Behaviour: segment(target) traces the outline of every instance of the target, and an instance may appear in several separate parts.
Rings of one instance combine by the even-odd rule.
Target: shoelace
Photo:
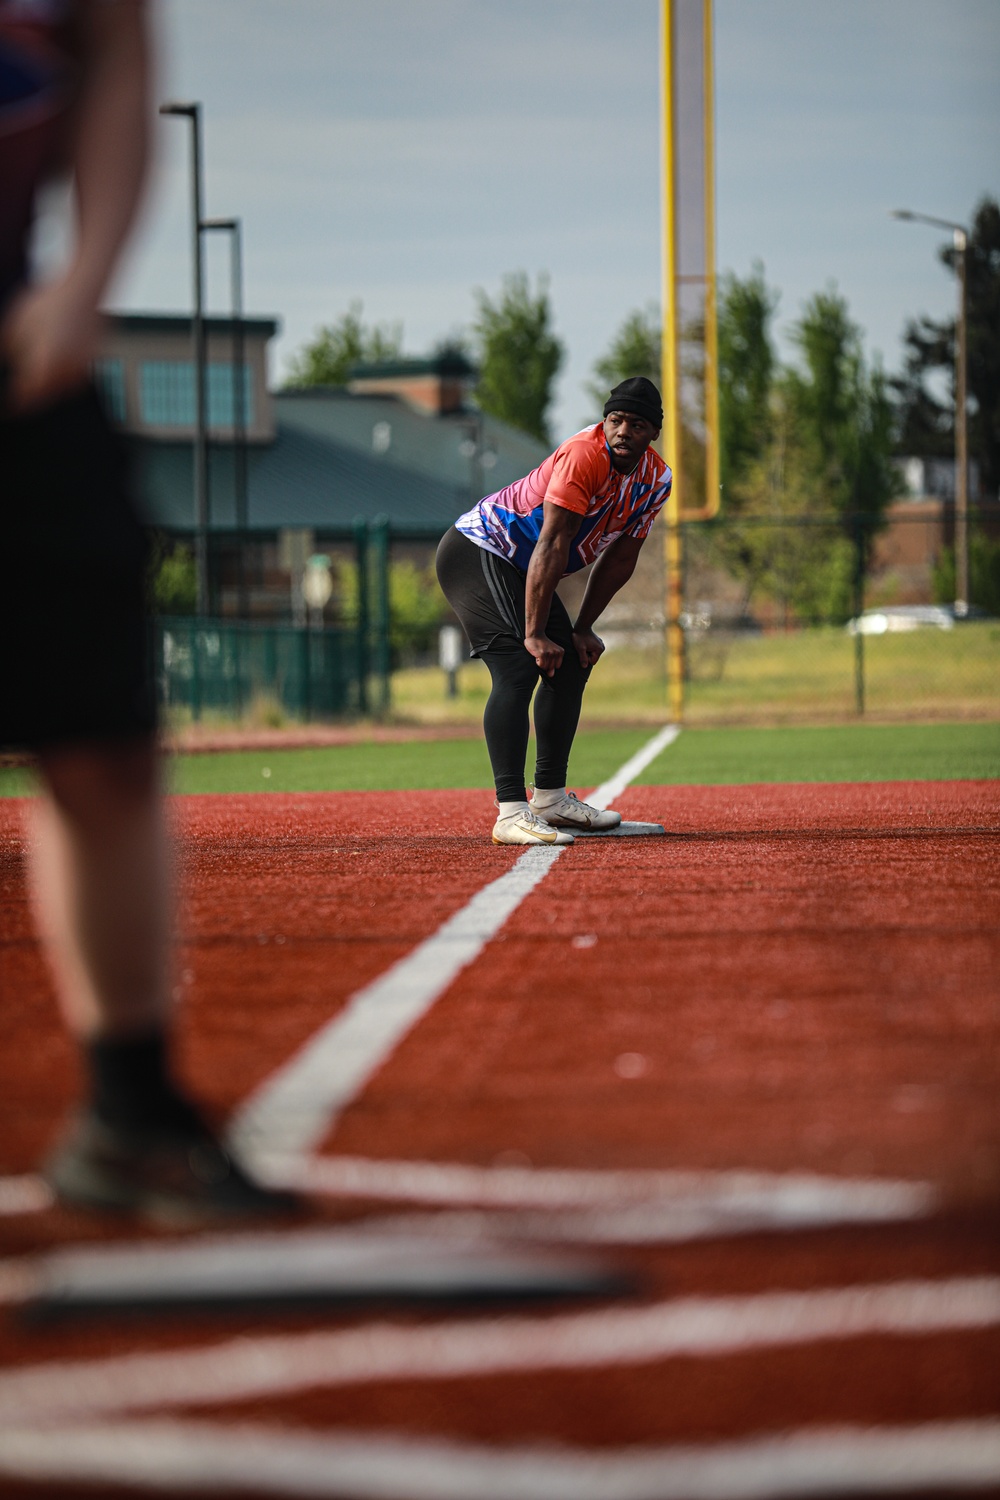
[[[559,811],[564,804],[569,804],[581,810],[590,817],[598,816],[599,810],[584,802],[573,792],[566,792],[558,802],[553,803],[547,808],[540,809],[536,815],[544,818],[545,812]]]
[[[523,822],[525,826],[530,827],[540,824],[546,828],[550,827],[541,814],[535,812],[530,805],[518,813],[514,814],[503,821]],[[499,809],[499,803],[495,801],[494,805]]]
[[[551,827],[542,817],[529,807],[527,811],[517,815],[517,819],[523,823],[527,828],[541,827],[547,830]]]

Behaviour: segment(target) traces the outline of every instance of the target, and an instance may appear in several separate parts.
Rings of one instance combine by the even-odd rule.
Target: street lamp
[[[958,289],[955,359],[955,431],[956,471],[955,533],[956,577],[954,608],[956,616],[963,617],[968,614],[969,600],[967,405],[966,260],[968,230],[963,225],[936,217],[902,209],[891,211],[891,217],[905,221],[922,223],[952,231],[955,252]]]
[[[249,615],[246,571],[244,551],[248,526],[247,465],[245,418],[245,393],[242,246],[241,220],[237,218],[207,218],[200,223],[203,232],[224,231],[230,234],[230,260],[232,339],[232,376],[234,471],[234,501],[238,543],[238,611],[241,619]]]
[[[166,102],[159,107],[160,115],[187,118],[191,126],[191,181],[193,288],[193,333],[195,388],[194,490],[195,510],[195,545],[198,615],[208,614],[209,599],[208,517],[208,464],[206,380],[206,349],[204,313],[202,234],[202,175],[201,106],[199,102]]]

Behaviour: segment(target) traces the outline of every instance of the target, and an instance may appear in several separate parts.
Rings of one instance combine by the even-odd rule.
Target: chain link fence
[[[206,712],[237,720],[257,705],[270,704],[293,719],[321,720],[364,713],[368,707],[369,644],[359,631],[350,629],[305,629],[289,626],[197,619],[173,618],[155,621],[153,641],[159,697],[164,710],[184,710],[197,720]]]
[[[864,518],[729,518],[683,526],[683,626],[685,650],[685,720],[691,724],[830,722],[854,720],[1000,718],[1000,506],[976,512],[970,530],[971,612],[963,619],[954,612],[954,558],[949,507],[915,501],[893,507],[885,523],[874,529]],[[163,705],[198,718],[205,712],[239,720],[269,702],[292,720],[326,719],[398,712],[421,719],[438,686],[397,668],[425,661],[430,622],[440,601],[423,598],[427,557],[408,558],[407,593],[390,601],[389,547],[371,544],[367,534],[358,540],[349,621],[339,626],[311,629],[273,623],[163,618],[155,630],[156,666]],[[598,627],[610,650],[586,697],[589,718],[662,717],[668,706],[664,607],[663,522],[658,522],[633,579],[606,611]],[[560,588],[572,613],[577,608],[587,579],[574,575]]]
[[[972,520],[970,545],[971,607],[963,619],[954,610],[954,559],[949,509],[916,502],[894,507],[887,521],[875,529],[865,518],[728,519],[682,526],[684,563],[685,719],[692,724],[811,722],[872,718],[1000,718],[1000,506],[978,512]],[[623,678],[640,656],[665,689],[663,531],[659,522],[660,546],[647,543],[636,578],[604,614],[599,629],[619,661]]]
[[[685,526],[684,614],[688,713],[692,722],[744,718],[845,718],[869,713],[881,717],[968,717],[1000,712],[1000,622],[974,604],[964,618],[945,602],[954,574],[948,534],[940,515],[924,516],[898,513],[889,524],[874,529],[864,516],[852,519],[727,521],[711,526]],[[971,595],[988,593],[989,578],[977,577]]]

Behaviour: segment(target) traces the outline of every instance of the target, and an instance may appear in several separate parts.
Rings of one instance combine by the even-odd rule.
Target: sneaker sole
[[[620,815],[614,822],[602,824],[598,822],[575,822],[565,819],[552,816],[546,818],[552,827],[576,833],[597,832],[605,832],[621,825]],[[533,809],[538,817],[544,816],[542,812]]]
[[[492,841],[495,845],[503,847],[526,847],[535,845],[568,847],[572,841],[572,837],[568,842],[557,838],[546,838],[536,837],[514,840],[502,839],[493,834]]]
[[[301,1202],[294,1195],[271,1191],[249,1183],[245,1190],[239,1182],[202,1194],[165,1184],[131,1181],[119,1174],[113,1165],[66,1155],[50,1160],[42,1172],[58,1202],[68,1208],[98,1213],[132,1216],[162,1227],[179,1228],[207,1226],[253,1219],[281,1217],[300,1210]]]

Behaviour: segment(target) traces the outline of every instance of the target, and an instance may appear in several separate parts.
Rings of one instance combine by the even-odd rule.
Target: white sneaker
[[[608,830],[619,826],[622,820],[620,813],[608,810],[600,810],[579,800],[573,792],[551,793],[544,790],[535,790],[529,806],[536,816],[557,828],[572,828],[583,832]]]
[[[493,828],[492,837],[494,843],[500,845],[528,845],[532,844],[565,845],[574,843],[573,835],[555,828],[532,812],[529,806],[515,815],[498,819]]]

